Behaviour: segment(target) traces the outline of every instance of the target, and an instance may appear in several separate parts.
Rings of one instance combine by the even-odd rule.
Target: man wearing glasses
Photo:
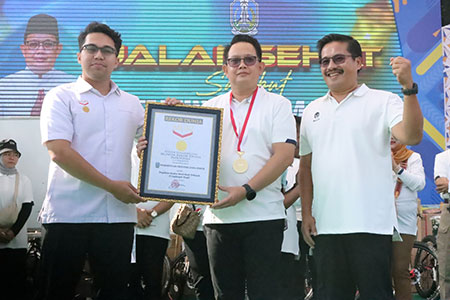
[[[363,67],[362,51],[359,42],[349,36],[337,34],[328,34],[318,41],[321,73],[330,91],[326,95],[310,103],[303,113],[300,138],[300,164],[299,181],[301,188],[302,210],[302,230],[305,240],[314,250],[315,263],[317,268],[317,290],[313,292],[320,299],[353,299],[357,287],[362,299],[393,300],[390,262],[394,229],[397,225],[396,218],[390,144],[391,135],[405,145],[418,144],[422,139],[423,119],[416,95],[418,91],[417,85],[413,82],[410,61],[402,57],[390,58],[392,71],[402,88],[404,103],[393,93],[371,89],[364,84],[358,84],[358,73]]]
[[[216,299],[225,300],[244,299],[246,290],[249,299],[268,300],[277,299],[278,266],[280,262],[285,216],[280,176],[293,161],[296,142],[296,127],[290,101],[282,96],[268,92],[263,88],[257,86],[259,78],[264,70],[261,47],[257,40],[247,35],[236,35],[225,49],[223,70],[231,85],[231,91],[205,102],[204,106],[224,108],[219,184],[220,183],[219,201],[206,211],[204,215],[205,232]]]
[[[0,116],[39,116],[45,94],[52,88],[58,85],[73,81],[76,77],[54,69],[55,62],[63,47],[59,42],[59,36],[57,20],[52,16],[45,14],[38,14],[29,19],[24,36],[24,44],[20,48],[25,59],[26,69],[0,79]]]
[[[111,73],[119,65],[118,56],[122,41],[119,34],[103,23],[92,22],[78,37],[79,48],[78,59],[82,69],[82,74],[77,81],[59,86],[49,91],[44,102],[40,121],[42,141],[47,148],[51,158],[48,189],[40,214],[40,219],[47,231],[44,241],[42,253],[42,283],[40,293],[41,299],[73,299],[76,285],[79,280],[84,262],[87,254],[94,276],[94,283],[99,290],[98,299],[127,299],[126,291],[130,273],[130,264],[134,227],[137,219],[135,206],[129,204],[143,201],[129,181],[131,173],[131,152],[134,138],[141,135],[144,119],[144,110],[138,98],[120,89],[111,79]]]

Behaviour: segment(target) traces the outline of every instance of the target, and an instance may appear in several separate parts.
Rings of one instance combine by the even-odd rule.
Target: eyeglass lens
[[[25,45],[26,44],[28,48],[32,49],[36,49],[42,45],[43,48],[47,50],[53,49],[57,44],[57,42],[50,40],[39,41],[35,41],[31,40],[32,41],[26,41]]]
[[[330,63],[331,60],[337,65],[343,64],[346,60],[347,57],[351,57],[352,55],[337,54],[332,57],[331,58],[327,57],[322,58],[319,63],[323,67],[327,67]]]
[[[255,56],[247,56],[242,58],[238,57],[230,58],[228,60],[228,65],[231,67],[236,67],[240,65],[242,60],[243,60],[245,65],[247,66],[251,66],[255,64],[257,59],[257,57]]]
[[[115,54],[116,50],[109,46],[99,47],[93,44],[83,45],[82,49],[84,49],[90,54],[95,54],[100,50],[103,55],[110,55]]]

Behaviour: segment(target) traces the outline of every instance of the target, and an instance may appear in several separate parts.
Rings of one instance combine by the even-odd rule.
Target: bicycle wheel
[[[429,247],[425,244],[419,242],[415,242],[413,248],[416,252],[414,260],[413,268],[412,272],[416,274],[415,282],[415,286],[418,293],[421,297],[425,298],[430,300],[435,299],[439,296],[438,271],[438,262],[437,257],[433,249]]]
[[[433,247],[433,249],[437,249],[437,246],[436,237],[432,235],[426,235],[420,242],[428,245],[426,246]]]

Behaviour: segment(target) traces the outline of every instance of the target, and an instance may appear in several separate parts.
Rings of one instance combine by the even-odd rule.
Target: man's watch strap
[[[414,82],[412,88],[406,89],[402,88],[402,93],[405,95],[413,95],[418,94],[418,87],[417,83]]]
[[[152,218],[155,218],[159,215],[157,211],[156,210],[152,210],[150,215],[151,215]]]
[[[245,185],[241,185],[245,188],[246,192],[246,199],[250,201],[254,199],[256,196],[256,191],[251,188],[248,184],[243,184]]]

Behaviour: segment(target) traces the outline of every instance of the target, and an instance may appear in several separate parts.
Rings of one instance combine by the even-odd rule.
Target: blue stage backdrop
[[[33,78],[21,75],[26,66],[23,53],[24,34],[29,17],[43,13],[53,16],[58,20],[59,37],[62,48],[53,67],[62,79],[75,78],[81,73],[76,57],[78,50],[77,35],[92,20],[103,22],[122,33],[123,45],[119,55],[121,65],[112,75],[121,88],[139,96],[142,101],[149,100],[163,101],[167,96],[179,98],[190,104],[199,104],[230,89],[221,69],[223,48],[237,32],[254,35],[263,45],[263,58],[267,68],[260,80],[260,85],[271,91],[286,96],[293,103],[293,113],[301,115],[306,104],[327,92],[319,70],[316,42],[324,35],[333,32],[353,35],[363,45],[365,68],[359,79],[374,88],[384,89],[400,94],[400,88],[392,74],[389,64],[390,57],[403,54],[413,61],[415,80],[419,83],[421,104],[425,115],[426,133],[423,143],[414,149],[422,154],[428,178],[426,190],[420,194],[423,204],[435,204],[439,202],[432,180],[433,155],[442,150],[444,125],[442,82],[442,54],[438,50],[440,42],[440,1],[391,1],[387,0],[327,1],[282,0],[278,1],[256,0],[243,1],[235,0],[196,1],[168,0],[162,1],[132,0],[128,1],[62,0],[3,0],[0,9],[1,29],[0,40],[0,118],[31,117],[30,112],[38,97],[39,86],[46,76]],[[53,84],[47,79],[44,91]],[[19,72],[19,76],[11,76],[9,82],[7,76]]]

